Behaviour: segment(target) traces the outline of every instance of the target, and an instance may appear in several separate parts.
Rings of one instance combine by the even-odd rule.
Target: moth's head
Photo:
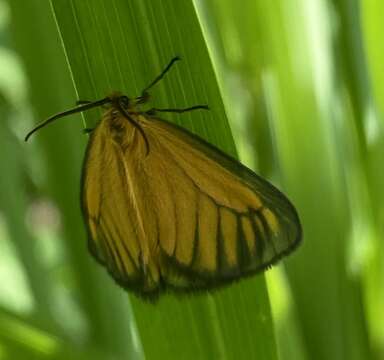
[[[117,108],[122,108],[125,110],[130,111],[128,110],[133,110],[134,104],[134,103],[129,97],[125,95],[120,92],[115,92],[108,96],[108,98],[112,107]]]

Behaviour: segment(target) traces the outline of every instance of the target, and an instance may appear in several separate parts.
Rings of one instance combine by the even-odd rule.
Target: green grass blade
[[[103,97],[113,90],[120,90],[131,96],[140,95],[140,90],[150,82],[173,56],[178,55],[183,59],[152,92],[155,106],[180,107],[198,104],[209,104],[211,111],[170,118],[201,135],[234,155],[234,145],[225,116],[220,94],[204,40],[191,2],[151,1],[130,2],[116,0],[111,2],[97,1],[53,1],[53,6],[79,97],[83,99],[95,99]],[[274,359],[276,355],[269,305],[263,277],[251,279],[209,296],[194,297],[177,300],[170,296],[163,299],[156,306],[144,304],[132,297],[132,304],[145,355],[149,358],[221,358],[225,359],[242,358]],[[87,124],[95,124],[97,116],[86,116]]]

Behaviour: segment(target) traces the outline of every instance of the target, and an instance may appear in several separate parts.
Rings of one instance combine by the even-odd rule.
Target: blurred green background
[[[0,359],[280,359],[285,360],[356,359],[384,359],[384,216],[383,125],[384,81],[383,2],[375,0],[194,0],[0,0]],[[145,304],[121,290],[88,253],[79,204],[81,166],[87,139],[81,129],[96,124],[100,110],[60,120],[38,133],[27,144],[22,140],[33,125],[50,115],[73,106],[77,99],[98,99],[117,89],[135,97],[175,54],[183,59],[152,92],[154,106],[175,107],[209,103],[211,111],[167,117],[235,156],[283,190],[297,207],[303,224],[303,245],[280,265],[267,272],[214,293],[179,299],[167,294],[155,305]]]

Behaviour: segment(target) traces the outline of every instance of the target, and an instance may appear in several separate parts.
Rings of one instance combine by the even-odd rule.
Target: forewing
[[[183,283],[182,287],[211,287],[264,269],[294,249],[301,239],[301,227],[296,211],[288,199],[276,188],[233,159],[201,139],[174,125],[156,118],[142,119],[143,129],[150,140],[150,153],[145,169],[149,181],[147,185],[156,209],[160,245],[173,267],[173,271],[179,271],[189,279],[190,283]]]
[[[104,119],[92,133],[88,146],[83,169],[82,192],[82,206],[84,218],[89,232],[89,249],[99,262],[105,266],[116,281],[124,287],[135,290],[143,295],[158,291],[159,277],[156,266],[149,262],[148,240],[157,238],[155,225],[151,224],[152,214],[146,214],[149,208],[142,190],[137,185],[141,179],[139,170],[135,168],[138,163],[135,159],[135,149],[126,155],[123,150],[106,132],[105,127],[108,122]],[[142,223],[144,218],[146,223]]]

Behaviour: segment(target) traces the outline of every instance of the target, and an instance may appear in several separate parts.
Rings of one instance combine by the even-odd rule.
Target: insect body
[[[184,109],[152,109],[141,112],[140,105],[148,100],[148,89],[161,79],[177,58],[175,58],[155,80],[145,89],[140,97],[132,100],[118,92],[95,102],[87,102],[75,108],[51,117],[28,134],[27,138],[36,130],[59,117],[103,105],[107,107],[100,122],[91,133],[84,162],[81,190],[82,209],[89,236],[88,242],[90,251],[120,285],[149,300],[153,300],[164,290],[190,292],[218,287],[265,269],[293,250],[301,241],[301,227],[297,213],[292,204],[280,191],[234,159],[195,135],[158,117],[158,112],[181,112],[208,108],[202,105]]]

